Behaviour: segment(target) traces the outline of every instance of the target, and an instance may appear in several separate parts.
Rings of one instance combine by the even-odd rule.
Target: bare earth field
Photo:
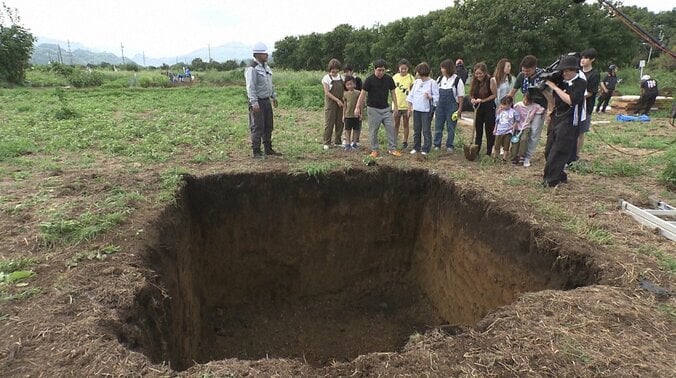
[[[545,134],[531,168],[523,168],[486,159],[469,163],[461,153],[432,152],[427,158],[382,156],[372,165],[364,164],[368,149],[346,153],[341,147],[322,152],[323,111],[285,107],[283,96],[276,112],[275,148],[285,156],[252,160],[248,146],[247,115],[242,101],[226,89],[201,89],[197,87],[108,93],[104,90],[67,92],[65,102],[46,90],[5,90],[0,98],[0,268],[0,376],[184,375],[189,376],[676,376],[676,306],[675,291],[676,244],[642,226],[617,208],[620,198],[645,208],[660,199],[676,206],[676,193],[661,180],[676,131],[663,117],[644,124],[614,122],[614,115],[598,115],[581,155],[583,162],[569,172],[569,183],[555,188],[541,188]],[[458,147],[472,135],[468,122],[461,124]]]

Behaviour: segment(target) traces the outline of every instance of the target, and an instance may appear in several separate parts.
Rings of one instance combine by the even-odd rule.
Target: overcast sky
[[[355,27],[372,26],[377,23],[384,24],[400,18],[420,15],[452,5],[452,0],[416,0],[362,1],[282,0],[272,1],[190,0],[181,2],[170,0],[116,0],[110,1],[88,0],[4,0],[9,7],[18,9],[23,25],[37,36],[80,43],[88,47],[120,54],[120,43],[124,44],[126,57],[143,52],[149,57],[165,57],[178,56],[208,45],[215,46],[237,41],[252,45],[257,41],[262,41],[272,48],[275,41],[289,35],[301,35],[313,32],[323,33],[332,30],[337,24],[348,23]],[[676,0],[624,0],[625,5],[639,5],[655,12],[670,10],[676,6]]]

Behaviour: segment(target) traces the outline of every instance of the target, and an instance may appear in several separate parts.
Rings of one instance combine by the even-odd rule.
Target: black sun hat
[[[559,70],[579,70],[580,67],[578,58],[576,56],[572,55],[567,55],[563,57],[562,57],[556,69]]]

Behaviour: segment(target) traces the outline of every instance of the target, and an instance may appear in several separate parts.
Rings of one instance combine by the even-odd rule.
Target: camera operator
[[[564,170],[574,144],[578,131],[586,115],[584,111],[585,93],[587,83],[578,72],[580,67],[578,58],[573,55],[566,55],[561,58],[556,70],[561,72],[561,78],[555,81],[547,80],[546,84],[552,91],[554,107],[548,129],[545,153],[546,162],[544,172],[543,185],[551,187],[567,182],[567,176]]]
[[[536,87],[539,81],[538,78],[543,71],[542,69],[537,67],[537,58],[532,55],[527,55],[522,60],[520,64],[521,71],[517,76],[513,86],[508,95],[514,97],[518,89],[524,94],[530,91],[531,100],[546,109],[548,108],[548,102],[540,90],[533,90],[532,88]],[[534,116],[531,125],[531,133],[529,138],[528,145],[524,161],[524,167],[529,167],[531,164],[531,159],[535,153],[538,145],[544,123],[544,114]]]

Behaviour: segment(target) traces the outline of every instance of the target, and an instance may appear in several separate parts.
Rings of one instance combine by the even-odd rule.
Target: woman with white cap
[[[580,125],[586,115],[583,105],[585,101],[586,81],[579,76],[578,72],[580,65],[577,57],[573,55],[568,55],[562,58],[556,69],[562,72],[562,79],[557,84],[549,80],[545,84],[552,89],[554,106],[548,130],[545,152],[546,161],[543,180],[543,185],[551,187],[567,182],[567,176],[564,170],[572,149],[577,135],[576,130]]]
[[[648,115],[650,110],[654,104],[658,93],[658,88],[657,81],[653,78],[648,75],[643,75],[641,78],[641,94],[636,109],[636,115]]]

